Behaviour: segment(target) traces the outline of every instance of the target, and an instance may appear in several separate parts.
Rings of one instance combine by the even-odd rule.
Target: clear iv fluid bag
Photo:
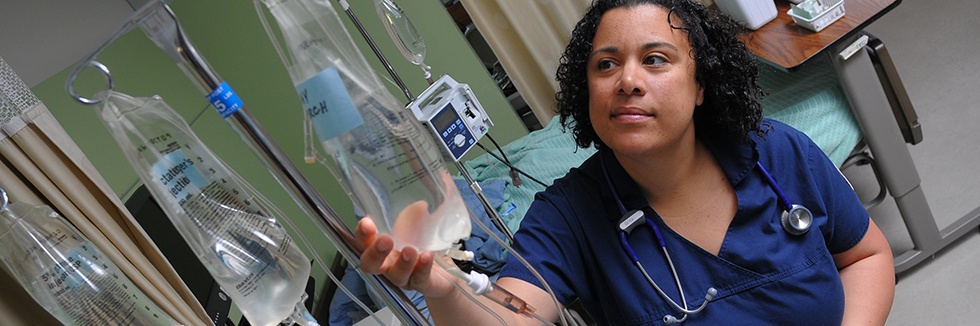
[[[416,65],[422,65],[425,57],[425,47],[424,40],[421,35],[412,22],[405,14],[403,10],[392,0],[374,0],[375,7],[385,29],[399,51],[407,60]]]
[[[393,235],[396,249],[409,245],[424,250],[441,250],[450,248],[453,243],[470,235],[471,227],[468,212],[434,141],[412,114],[387,91],[370,68],[328,1],[304,0],[254,0],[263,2],[277,21],[283,40],[279,40],[270,32],[273,43],[284,44],[287,49],[283,59],[324,150],[335,159],[342,172],[342,181],[350,187],[355,207],[375,220],[380,233]]]
[[[48,206],[36,206],[19,203],[12,203],[0,212],[0,259],[8,270],[37,302],[62,323],[68,325],[176,325],[179,324],[153,302],[110,260],[84,236]]]
[[[284,217],[270,215],[275,210],[265,206],[266,200],[214,155],[196,136],[186,122],[159,97],[137,98],[111,91],[99,115],[143,182],[198,258],[253,325],[275,325],[298,313],[301,317],[306,311],[303,302],[311,265],[307,257],[302,253],[277,220]]]

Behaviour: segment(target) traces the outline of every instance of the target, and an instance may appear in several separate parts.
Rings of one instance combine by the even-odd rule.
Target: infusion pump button
[[[465,143],[465,136],[464,136],[461,134],[457,134],[454,138],[454,143],[458,146],[462,147]]]

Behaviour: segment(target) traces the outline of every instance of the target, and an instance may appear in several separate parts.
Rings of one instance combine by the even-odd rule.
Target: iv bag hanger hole
[[[75,83],[84,69],[91,66],[102,72],[105,82],[106,87],[105,91],[113,90],[114,84],[111,75],[107,66],[96,60],[97,56],[109,47],[115,40],[137,27],[148,18],[155,17],[160,9],[168,10],[166,6],[174,0],[150,0],[128,17],[114,33],[97,49],[79,63],[72,71],[66,81],[66,85],[67,91],[71,97],[82,104],[91,105],[95,105],[101,103],[108,95],[108,91],[97,98],[87,98],[79,95],[75,90]]]
[[[91,105],[95,105],[104,101],[109,93],[105,93],[114,89],[114,83],[108,67],[100,62],[93,60],[91,60],[77,67],[70,76],[66,84],[67,91],[71,97],[82,104]],[[85,68],[90,66],[96,68],[101,72],[105,85],[105,92],[100,94],[96,92],[96,98],[89,98],[78,95],[75,89],[75,82],[81,77],[84,81],[89,76],[83,76],[84,67]],[[86,72],[84,75],[88,75]]]

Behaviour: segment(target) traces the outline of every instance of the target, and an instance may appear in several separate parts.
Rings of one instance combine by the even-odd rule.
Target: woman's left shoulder
[[[806,136],[802,132],[796,129],[791,126],[777,120],[769,118],[763,118],[761,124],[760,129],[764,131],[767,137],[770,136],[784,137],[795,138],[799,136]]]
[[[805,151],[815,145],[811,139],[804,133],[782,122],[764,117],[760,127],[763,132],[761,136],[753,132],[751,137],[760,148],[775,149],[782,149],[793,148]]]

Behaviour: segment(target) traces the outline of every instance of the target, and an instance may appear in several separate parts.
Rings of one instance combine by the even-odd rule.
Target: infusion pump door
[[[485,111],[468,86],[457,82],[448,75],[444,75],[421,94],[416,100],[409,104],[409,107],[418,120],[430,131],[435,139],[439,141],[444,149],[443,153],[457,161],[484,136],[493,125]]]

